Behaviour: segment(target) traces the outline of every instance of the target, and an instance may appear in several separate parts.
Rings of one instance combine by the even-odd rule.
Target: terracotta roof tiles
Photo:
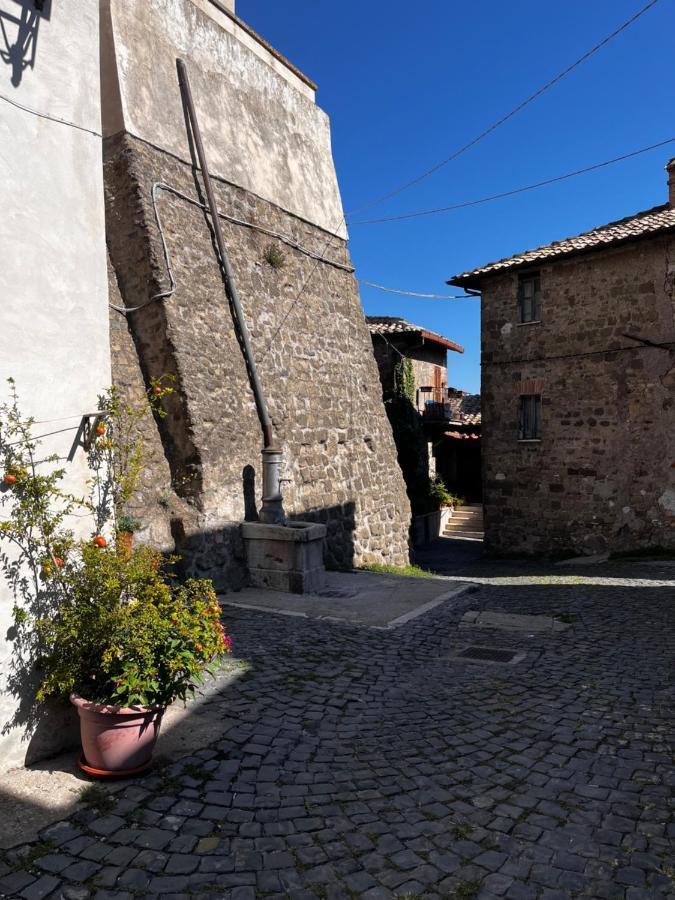
[[[400,317],[388,316],[365,316],[371,334],[388,335],[403,335],[407,334],[416,335],[423,339],[440,345],[460,353],[465,352],[462,346],[440,335],[415,324],[411,323]]]
[[[675,228],[675,207],[665,204],[604,225],[578,235],[532,249],[453,276],[447,283],[453,285],[470,287],[478,285],[482,277],[525,266],[551,262],[559,258],[569,256],[577,253],[600,249],[623,242],[655,234]]]

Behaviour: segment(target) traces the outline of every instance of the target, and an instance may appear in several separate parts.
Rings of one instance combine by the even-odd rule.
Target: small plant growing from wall
[[[278,270],[282,268],[285,264],[285,255],[281,249],[276,245],[271,243],[266,246],[263,254],[265,262],[267,262],[273,269]]]

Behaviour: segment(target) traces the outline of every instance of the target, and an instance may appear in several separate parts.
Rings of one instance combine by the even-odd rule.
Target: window
[[[534,395],[524,395],[520,397],[519,422],[519,440],[541,440],[541,395],[538,394]]]
[[[539,273],[529,273],[519,276],[518,285],[518,295],[520,319],[521,323],[540,321],[540,277]]]

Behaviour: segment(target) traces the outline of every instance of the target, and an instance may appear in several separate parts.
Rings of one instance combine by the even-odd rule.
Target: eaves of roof
[[[478,289],[483,278],[512,270],[544,263],[549,264],[559,259],[612,247],[618,244],[647,238],[670,231],[675,231],[675,206],[665,204],[604,225],[587,232],[526,251],[456,275],[448,280],[449,285]]]

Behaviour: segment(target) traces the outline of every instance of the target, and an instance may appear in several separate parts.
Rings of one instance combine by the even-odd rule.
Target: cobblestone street
[[[249,899],[277,895],[303,900],[396,897],[565,900],[574,896],[624,900],[675,897],[672,743],[673,695],[669,690],[669,657],[673,649],[674,568],[628,564],[524,575],[517,584],[503,584],[492,566],[475,564],[471,575],[480,581],[476,589],[390,632],[223,606],[224,617],[234,637],[236,656],[251,666],[211,707],[223,719],[220,740],[109,796],[110,808],[86,806],[42,833],[41,842],[5,852],[0,868],[0,889],[5,897],[129,900],[133,897]],[[528,635],[490,629],[458,629],[459,619],[469,609],[553,615],[572,625],[562,633]],[[517,664],[466,662],[455,655],[469,644],[527,651]]]

